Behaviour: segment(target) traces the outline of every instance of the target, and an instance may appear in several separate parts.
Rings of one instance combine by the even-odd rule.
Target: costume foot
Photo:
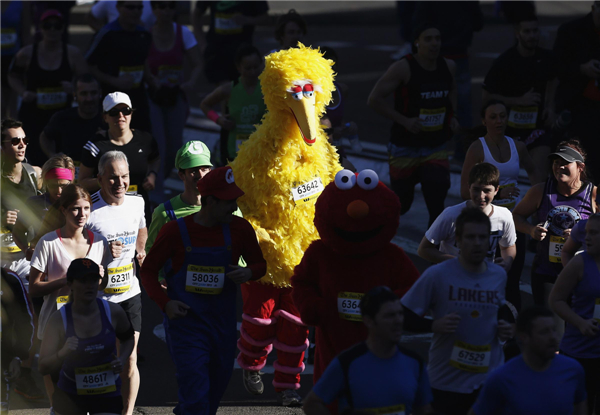
[[[279,393],[279,399],[282,405],[286,407],[298,407],[302,405],[302,399],[296,391],[291,389],[287,389]]]

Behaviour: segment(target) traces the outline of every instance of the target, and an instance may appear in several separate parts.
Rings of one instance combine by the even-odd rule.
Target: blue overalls
[[[178,415],[216,414],[218,406],[230,380],[233,370],[237,336],[236,313],[236,298],[237,288],[234,282],[224,276],[230,271],[229,266],[232,262],[232,244],[229,224],[222,225],[225,245],[218,247],[193,247],[183,217],[177,220],[185,251],[185,259],[179,271],[172,270],[170,259],[165,265],[164,269],[168,284],[167,292],[170,299],[183,302],[191,307],[185,317],[172,320],[165,316],[164,323],[169,351],[177,369],[179,403],[173,412]]]

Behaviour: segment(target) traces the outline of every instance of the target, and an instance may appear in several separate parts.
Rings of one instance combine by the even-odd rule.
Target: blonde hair
[[[59,154],[54,156],[46,161],[42,167],[42,171],[43,185],[44,191],[46,191],[46,181],[45,177],[48,172],[53,169],[58,168],[65,168],[71,170],[74,178],[75,174],[75,166],[73,160],[68,156],[63,154]]]

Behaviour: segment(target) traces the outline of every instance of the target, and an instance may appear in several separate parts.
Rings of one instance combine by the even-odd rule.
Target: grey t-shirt
[[[455,334],[435,334],[430,348],[428,370],[432,388],[459,393],[470,393],[482,385],[488,374],[495,368],[502,364],[504,359],[501,346],[497,336],[497,320],[498,310],[505,302],[506,273],[500,266],[486,262],[487,270],[482,273],[467,272],[461,265],[458,259],[452,259],[428,268],[401,300],[403,305],[417,314],[423,316],[431,309],[434,320],[454,312],[460,314],[461,320]]]

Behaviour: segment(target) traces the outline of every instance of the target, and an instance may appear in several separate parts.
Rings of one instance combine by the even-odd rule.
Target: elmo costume
[[[382,285],[387,286],[400,296],[404,295],[419,276],[417,269],[402,249],[391,242],[399,224],[400,204],[398,197],[381,182],[373,170],[364,170],[357,174],[346,169],[337,173],[334,183],[329,184],[317,200],[314,222],[321,238],[310,245],[301,262],[295,269],[291,282],[293,287],[292,295],[303,322],[316,327],[316,345],[314,375],[315,384],[336,354],[367,338],[367,330],[361,321],[359,303],[362,296],[372,288]]]

